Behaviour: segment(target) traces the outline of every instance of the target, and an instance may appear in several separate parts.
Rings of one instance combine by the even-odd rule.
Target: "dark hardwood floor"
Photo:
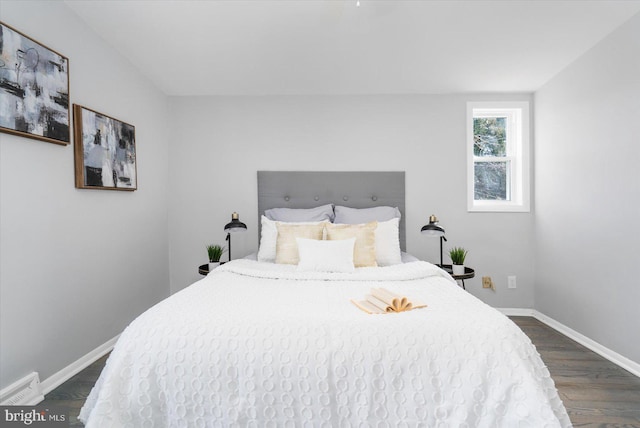
[[[623,369],[561,334],[532,317],[510,317],[533,342],[550,372],[574,427],[640,427],[640,379]]]
[[[69,418],[69,427],[85,427],[77,418],[86,399],[98,378],[105,364],[109,354],[107,354],[93,363],[45,396],[45,400],[37,406],[50,405],[60,408],[67,409]]]
[[[549,370],[571,419],[574,427],[633,427],[640,428],[640,379],[531,317],[510,317],[531,339]],[[77,420],[77,416],[106,361],[105,356],[48,394],[42,404],[65,407],[69,410],[71,427],[80,427],[84,425]]]

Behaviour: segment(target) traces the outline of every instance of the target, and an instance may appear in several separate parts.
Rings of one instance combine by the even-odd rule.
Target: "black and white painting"
[[[116,190],[137,190],[137,174],[135,128],[134,126],[79,105],[74,104],[74,116],[75,130],[74,137],[75,145],[76,187],[81,188]]]
[[[67,58],[37,42],[3,23],[0,23],[0,131],[64,145],[70,144],[69,74]]]

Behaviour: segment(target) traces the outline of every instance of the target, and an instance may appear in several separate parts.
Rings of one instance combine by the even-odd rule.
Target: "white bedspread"
[[[571,426],[548,371],[528,338],[507,318],[458,287],[445,273],[424,261],[388,267],[359,269],[353,274],[333,274],[297,273],[294,268],[238,259],[215,270],[209,276],[154,306],[131,323],[121,336],[79,417],[89,427],[147,427],[306,426],[349,427],[353,426],[536,427]],[[380,286],[429,304],[427,308],[397,314],[369,315],[356,308],[349,299],[362,299],[370,288]]]

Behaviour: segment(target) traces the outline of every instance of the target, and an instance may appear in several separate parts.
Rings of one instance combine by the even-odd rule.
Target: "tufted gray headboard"
[[[260,228],[260,216],[268,209],[281,207],[290,208],[310,208],[330,203],[355,208],[367,208],[377,206],[389,206],[398,207],[402,214],[400,222],[400,243],[402,251],[406,251],[405,202],[405,172],[361,172],[271,171],[258,171],[257,175],[258,183],[258,224]]]

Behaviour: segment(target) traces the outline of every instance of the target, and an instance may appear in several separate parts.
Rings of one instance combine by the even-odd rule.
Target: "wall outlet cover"
[[[491,277],[487,276],[483,276],[485,277],[482,277],[482,284],[483,288],[493,288],[493,283]]]

